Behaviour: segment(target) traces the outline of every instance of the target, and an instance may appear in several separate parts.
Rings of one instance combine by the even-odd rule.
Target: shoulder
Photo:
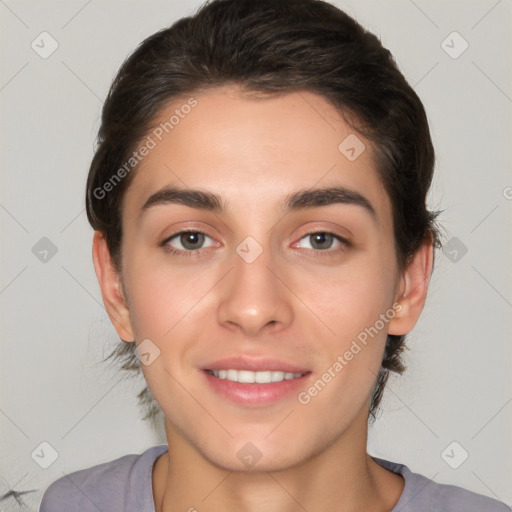
[[[67,474],[53,482],[44,492],[40,505],[39,512],[68,512],[72,510],[79,510],[83,512],[106,510],[110,512],[127,512],[134,509],[140,512],[153,510],[152,479],[152,467],[158,456],[167,451],[167,445],[158,445],[150,448],[141,454],[129,454],[108,462]]]
[[[378,464],[387,469],[403,476],[405,481],[405,487],[399,500],[391,512],[437,512],[441,511],[446,512],[511,512],[510,508],[501,501],[473,492],[458,486],[438,483],[420,474],[413,472],[405,465],[378,458],[372,457]]]

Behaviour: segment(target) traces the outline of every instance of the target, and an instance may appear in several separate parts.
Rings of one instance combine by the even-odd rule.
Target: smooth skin
[[[197,106],[140,162],[123,202],[122,273],[115,272],[104,237],[96,231],[93,242],[93,260],[107,312],[121,340],[138,344],[149,338],[161,352],[150,365],[142,365],[144,376],[164,415],[169,452],[158,458],[153,469],[153,489],[156,511],[258,512],[319,511],[328,510],[390,512],[403,491],[404,479],[378,465],[367,454],[367,425],[371,394],[384,352],[387,333],[401,335],[410,332],[424,307],[433,258],[432,241],[427,239],[404,270],[398,268],[393,228],[391,204],[376,171],[370,142],[357,135],[367,148],[352,162],[337,147],[350,134],[356,134],[336,109],[321,96],[305,91],[265,99],[244,93],[234,84],[196,94]],[[353,339],[399,302],[399,311],[307,405],[301,404],[294,392],[278,403],[262,407],[237,406],[210,389],[201,370],[206,363],[232,356],[272,357],[309,368],[305,391],[351,346]],[[333,204],[282,214],[284,197],[301,189],[339,186],[358,192],[373,205],[375,217],[358,204]],[[213,192],[220,195],[226,208],[223,212],[206,211],[181,204],[160,204],[140,212],[148,196],[168,185]],[[235,250],[250,235],[264,250],[256,260],[248,264]],[[262,458],[250,469],[236,455],[249,441],[258,448]],[[174,110],[187,102],[186,97],[162,108],[154,125],[169,119]],[[206,234],[202,240],[173,236],[186,229]],[[320,247],[311,232],[333,233]],[[178,251],[179,255],[166,252],[162,243]]]

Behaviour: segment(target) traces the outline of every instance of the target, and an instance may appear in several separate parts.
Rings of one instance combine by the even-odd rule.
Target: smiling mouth
[[[218,378],[240,383],[244,383],[266,384],[297,379],[311,372],[295,373],[279,371],[256,371],[229,369],[222,369],[220,370],[206,370],[207,373]]]

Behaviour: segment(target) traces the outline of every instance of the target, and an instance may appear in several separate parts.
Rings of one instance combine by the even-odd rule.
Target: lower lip
[[[262,384],[254,383],[241,383],[219,378],[214,376],[203,370],[202,372],[205,376],[208,383],[215,392],[237,404],[247,406],[261,406],[270,405],[288,396],[293,392],[305,387],[305,382],[311,374],[311,372],[305,374],[301,377],[293,379],[278,382]]]

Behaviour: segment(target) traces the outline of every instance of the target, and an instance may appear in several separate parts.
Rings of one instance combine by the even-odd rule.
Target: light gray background
[[[0,425],[2,438],[0,491],[39,489],[23,497],[30,510],[36,510],[43,490],[61,475],[142,450],[166,440],[140,419],[135,396],[143,381],[122,380],[122,374],[98,363],[119,340],[104,310],[91,258],[92,233],[84,212],[84,189],[102,104],[111,81],[125,57],[147,36],[185,15],[192,14],[200,2],[169,1],[161,2],[99,1],[61,2],[0,0],[1,74],[0,80],[2,165],[0,211],[2,258],[0,270],[1,338],[1,384]],[[369,453],[404,464],[438,482],[455,484],[512,504],[512,388],[510,380],[512,316],[511,230],[512,218],[511,130],[511,38],[512,2],[508,0],[453,1],[409,0],[382,1],[354,0],[335,2],[378,35],[395,56],[400,68],[422,99],[428,113],[438,160],[430,207],[445,209],[440,219],[446,230],[445,242],[456,236],[469,250],[455,262],[440,251],[424,314],[409,338],[406,375],[390,380],[384,400],[384,412],[370,432]],[[43,30],[49,32],[60,47],[44,60],[30,46]],[[58,452],[58,459],[47,469],[42,469],[30,455],[45,440]],[[458,469],[452,469],[440,455],[455,440],[470,456]],[[469,48],[456,59],[447,54],[441,43],[455,30],[469,43]],[[59,250],[48,262],[39,261],[31,249],[42,237],[48,237]],[[463,453],[456,447],[451,457],[457,459]],[[462,41],[447,42],[457,51]]]

